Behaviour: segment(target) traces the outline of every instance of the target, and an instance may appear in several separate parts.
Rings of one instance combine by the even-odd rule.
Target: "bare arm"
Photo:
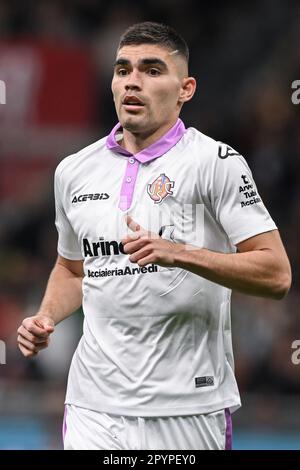
[[[291,282],[291,269],[286,253],[277,230],[260,234],[242,242],[237,245],[238,252],[230,254],[221,253],[182,244],[174,244],[144,230],[129,217],[128,225],[135,233],[123,240],[125,253],[130,254],[130,261],[135,262],[140,266],[144,266],[150,263],[158,264],[163,266],[178,267],[190,271],[218,284],[249,294],[280,299],[288,292]]]
[[[225,286],[231,289],[235,289],[247,294],[281,299],[289,290],[291,282],[291,272],[290,265],[279,235],[279,231],[275,230],[252,237],[236,245],[239,252],[232,254],[225,254],[211,251],[204,249],[196,250],[182,250],[176,253],[174,262],[176,266],[180,267],[200,275],[212,281]]]
[[[58,256],[56,263],[50,275],[46,291],[39,310],[39,314],[49,316],[53,319],[54,323],[56,324],[68,317],[81,306],[82,296],[83,261],[79,261],[69,260],[62,257]]]
[[[50,275],[44,297],[39,310],[36,315],[24,319],[18,330],[18,344],[21,351],[25,356],[33,356],[49,345],[49,336],[54,330],[55,325],[69,316],[80,307],[82,300],[83,261],[78,261],[68,260],[58,255],[56,263]]]

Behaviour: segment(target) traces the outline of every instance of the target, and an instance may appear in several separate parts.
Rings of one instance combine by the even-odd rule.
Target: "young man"
[[[182,105],[193,97],[197,81],[188,75],[188,49],[184,40],[168,26],[147,22],[132,26],[122,36],[118,50],[112,83],[112,91],[119,122],[107,136],[58,164],[55,180],[58,239],[58,258],[50,278],[39,313],[24,320],[18,331],[19,348],[26,357],[33,356],[46,347],[56,324],[74,312],[82,303],[85,316],[83,335],[72,360],[67,388],[64,444],[67,449],[230,449],[231,433],[230,413],[241,405],[233,368],[230,322],[230,300],[231,288],[245,293],[280,299],[288,292],[291,281],[290,266],[277,229],[260,198],[245,160],[229,146],[215,141],[193,128],[186,129],[179,116]]]

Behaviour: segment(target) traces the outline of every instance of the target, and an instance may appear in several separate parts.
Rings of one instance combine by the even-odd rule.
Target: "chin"
[[[144,129],[145,125],[145,123],[144,123],[138,119],[137,120],[134,116],[132,117],[127,118],[120,120],[122,127],[131,132],[138,132]]]

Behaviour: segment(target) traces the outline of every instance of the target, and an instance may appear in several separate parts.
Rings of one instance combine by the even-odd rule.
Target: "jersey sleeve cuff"
[[[62,249],[59,245],[57,250],[58,254],[64,258],[71,260],[83,260],[83,257],[81,252],[71,252],[67,250]]]
[[[229,238],[233,245],[237,246],[236,245],[254,236],[271,231],[275,230],[279,230],[278,229],[274,222],[267,227],[264,224],[264,227],[257,227],[251,231],[246,232],[242,234],[240,234],[233,236],[229,236]]]

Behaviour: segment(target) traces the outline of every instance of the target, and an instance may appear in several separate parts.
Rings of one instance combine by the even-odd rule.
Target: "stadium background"
[[[245,156],[252,169],[262,197],[279,227],[293,266],[293,286],[287,298],[280,302],[234,294],[232,316],[236,371],[244,407],[234,415],[234,448],[300,448],[300,365],[291,363],[292,342],[300,337],[300,291],[299,276],[300,256],[299,231],[300,209],[299,179],[300,175],[300,106],[292,104],[292,81],[300,78],[300,6],[298,1],[265,0],[246,2],[200,2],[189,0],[102,1],[98,0],[51,1],[32,1],[0,0],[0,79],[6,82],[7,103],[0,106],[0,339],[6,342],[6,365],[0,365],[0,448],[61,449],[61,424],[68,365],[80,334],[82,317],[80,312],[58,326],[50,348],[33,360],[24,360],[16,346],[16,330],[23,317],[36,313],[56,252],[53,200],[53,170],[60,159],[105,135],[116,122],[110,90],[112,64],[119,35],[128,25],[141,20],[165,21],[177,28],[188,41],[191,52],[191,72],[198,80],[198,91],[192,102],[186,105],[182,115],[187,126],[194,126],[215,138],[230,144]]]

